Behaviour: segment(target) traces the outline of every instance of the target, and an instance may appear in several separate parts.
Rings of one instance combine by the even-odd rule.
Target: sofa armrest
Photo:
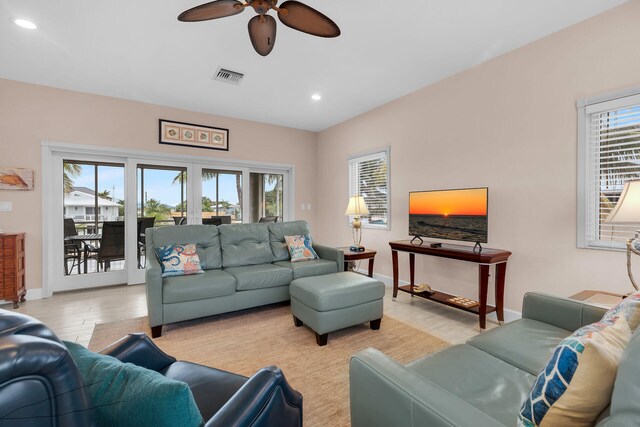
[[[155,254],[155,250],[153,246],[153,229],[149,229],[150,233],[146,234],[146,263],[145,286],[148,314],[149,325],[152,327],[164,324],[163,317],[163,307],[162,290],[163,286],[162,271],[159,261]]]
[[[342,250],[331,247],[320,245],[314,243],[313,247],[317,254],[322,259],[333,261],[337,263],[337,272],[343,271],[344,265],[344,254]]]
[[[155,345],[151,339],[144,333],[134,333],[126,336],[110,345],[99,352],[101,354],[112,356],[124,363],[131,363],[155,371],[160,371],[176,361],[174,357],[168,355]]]
[[[490,427],[503,426],[499,422],[435,384],[419,376],[378,350],[368,348],[353,355],[350,362],[350,387],[351,421],[353,427],[400,426],[416,427],[420,426],[441,427],[463,426]]]
[[[93,426],[94,411],[90,400],[85,393],[85,387],[91,385],[84,385],[82,379],[75,363],[64,345],[44,338],[22,335],[0,337],[0,412],[0,426],[31,426],[54,425],[75,427],[86,426]]]
[[[302,395],[291,388],[280,369],[274,366],[262,369],[250,378],[212,418],[206,422],[205,427],[265,427],[278,425],[287,426],[302,426]]]
[[[606,309],[583,302],[555,296],[534,292],[529,292],[524,295],[522,317],[539,321],[571,331],[574,331],[585,325],[599,321],[606,311]]]

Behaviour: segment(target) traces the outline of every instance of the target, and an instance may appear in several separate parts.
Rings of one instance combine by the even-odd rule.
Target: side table
[[[610,308],[616,305],[626,297],[624,295],[605,291],[591,290],[585,290],[571,296],[568,298],[573,300],[582,301],[589,302],[589,303],[607,308]]]
[[[365,260],[367,259],[369,260],[368,267],[368,276],[373,278],[374,259],[377,252],[373,250],[367,249],[361,252],[354,252],[350,251],[349,247],[340,247],[336,249],[342,250],[344,254],[344,271],[349,271],[349,263],[353,261]]]

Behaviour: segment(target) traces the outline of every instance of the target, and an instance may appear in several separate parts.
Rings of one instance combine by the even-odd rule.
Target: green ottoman
[[[383,282],[352,272],[340,272],[325,275],[301,278],[293,280],[290,285],[291,307],[295,326],[302,326],[306,323],[316,334],[317,344],[321,346],[326,345],[329,333],[334,331],[366,322],[370,322],[371,329],[375,330],[379,329],[383,312],[383,299],[385,288]]]

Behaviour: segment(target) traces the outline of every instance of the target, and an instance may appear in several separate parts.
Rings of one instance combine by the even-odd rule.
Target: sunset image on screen
[[[454,215],[467,215],[484,216],[487,212],[487,188],[480,188],[478,189],[450,190],[426,192],[418,192],[410,194],[410,214],[427,215],[441,215],[445,216]]]
[[[487,212],[488,188],[483,188],[470,189],[412,192],[409,197],[409,234],[415,236],[422,236],[431,238],[479,242],[486,243],[488,223]]]

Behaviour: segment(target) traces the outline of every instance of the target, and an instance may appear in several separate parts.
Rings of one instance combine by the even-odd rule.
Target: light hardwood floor
[[[16,311],[33,316],[45,323],[63,340],[72,341],[88,346],[95,324],[143,316],[147,314],[144,284],[133,286],[115,286],[89,290],[59,293],[50,298],[22,303]],[[391,301],[392,290],[388,286],[384,303],[384,313],[390,316],[440,338],[453,344],[460,343],[479,333],[478,320],[477,316],[416,297],[400,292],[396,301]],[[0,306],[0,308],[11,310],[11,304]],[[489,329],[498,326],[491,322],[486,325]]]

